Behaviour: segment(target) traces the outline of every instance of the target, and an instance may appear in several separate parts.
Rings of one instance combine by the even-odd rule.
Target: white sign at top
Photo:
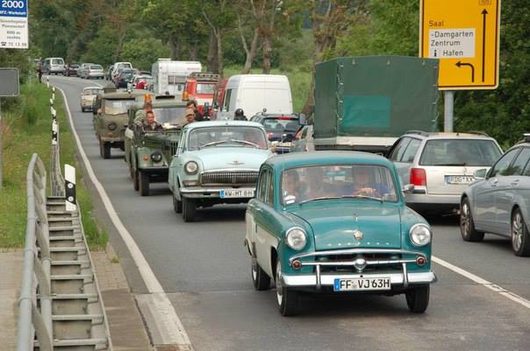
[[[429,30],[429,58],[458,58],[475,57],[475,28],[466,28],[464,29],[433,29]]]
[[[28,32],[28,0],[0,0],[0,48],[21,49],[26,49],[29,47]]]

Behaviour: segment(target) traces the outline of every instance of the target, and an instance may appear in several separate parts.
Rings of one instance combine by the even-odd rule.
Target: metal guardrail
[[[45,237],[48,235],[46,208],[46,171],[43,163],[37,154],[33,154],[27,172],[27,222],[24,255],[24,264],[21,293],[19,304],[18,331],[17,340],[17,351],[33,350],[33,340],[36,332],[39,341],[40,349],[44,351],[53,350],[52,341],[52,328],[50,292],[51,294],[49,238]],[[37,286],[40,294],[40,309],[37,304]],[[37,246],[40,247],[40,258],[39,260]]]
[[[88,246],[86,242],[78,206],[72,206],[77,209],[69,212],[65,195],[65,181],[61,171],[58,137],[58,127],[51,99],[53,123],[50,186],[51,197],[46,195],[47,174],[44,164],[37,154],[33,154],[27,170],[27,220],[24,256],[24,262],[17,329],[17,351],[40,350],[44,351],[61,350],[112,350],[109,329]]]

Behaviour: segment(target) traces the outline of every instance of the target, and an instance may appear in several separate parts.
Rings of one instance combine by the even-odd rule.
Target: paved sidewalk
[[[153,350],[135,301],[131,293],[117,256],[109,244],[106,251],[90,251],[95,268],[96,275],[108,319],[113,350],[118,351],[149,351]],[[12,350],[16,349],[18,306],[18,300],[22,275],[23,261],[23,249],[14,250],[0,249],[0,343],[2,350]]]
[[[125,276],[119,263],[119,259],[109,243],[105,251],[91,251],[91,255],[95,268],[97,278],[108,320],[111,336],[114,351],[133,351],[154,350],[151,346],[140,314],[133,296],[130,292]]]
[[[17,331],[18,301],[20,293],[20,288],[22,276],[23,260],[23,249],[14,250],[8,249],[0,249],[0,344],[3,350],[16,350]]]

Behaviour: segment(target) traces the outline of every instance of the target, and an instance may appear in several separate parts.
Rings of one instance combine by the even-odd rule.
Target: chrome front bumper
[[[300,260],[301,267],[313,265],[315,272],[311,274],[304,273],[296,274],[282,274],[283,282],[285,286],[292,287],[314,287],[319,290],[322,286],[333,286],[335,279],[362,278],[372,278],[389,277],[391,281],[391,285],[397,287],[406,288],[410,285],[430,284],[437,281],[437,278],[433,271],[423,272],[408,272],[407,264],[416,264],[416,257],[423,257],[428,263],[428,259],[423,253],[413,251],[394,249],[346,249],[342,250],[334,250],[320,251],[292,256],[289,260],[289,264],[292,268],[293,261]],[[375,273],[362,273],[366,267],[383,266],[386,265],[401,265],[401,272],[394,271],[390,273],[379,272]],[[360,256],[352,260],[348,259],[337,261],[305,261],[301,258],[314,257],[323,257],[331,255],[335,256],[346,255],[358,255]],[[357,260],[365,254],[376,254],[410,256],[413,258],[366,259],[362,258],[362,262]],[[327,266],[352,267],[352,270],[357,270],[357,273],[320,272],[322,268]]]
[[[221,198],[221,190],[227,190],[250,189],[246,187],[244,188],[233,188],[229,187],[223,188],[203,188],[195,187],[193,188],[189,187],[187,188],[180,188],[180,193],[185,196],[189,198],[204,198],[227,199],[243,199],[247,200],[253,198],[249,196],[248,197],[240,196],[242,197],[237,197]],[[255,193],[255,188],[254,191]]]

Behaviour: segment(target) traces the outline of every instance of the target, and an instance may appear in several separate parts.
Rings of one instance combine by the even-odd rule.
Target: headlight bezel
[[[412,244],[417,247],[424,247],[428,245],[432,242],[432,232],[431,227],[426,224],[422,223],[418,223],[414,225],[409,229],[409,237]]]
[[[307,244],[307,234],[305,230],[300,227],[296,226],[288,229],[285,234],[285,242],[288,247],[294,250],[299,251],[303,249]]]
[[[150,154],[150,158],[154,163],[158,163],[162,162],[163,158],[163,156],[161,152],[157,150],[158,151],[155,151]]]
[[[197,162],[192,160],[191,160],[187,162],[186,163],[184,166],[184,170],[186,174],[190,175],[194,175],[198,173],[198,171],[199,167]]]
[[[111,131],[115,131],[117,128],[118,127],[116,122],[111,122],[107,124],[107,129]]]

